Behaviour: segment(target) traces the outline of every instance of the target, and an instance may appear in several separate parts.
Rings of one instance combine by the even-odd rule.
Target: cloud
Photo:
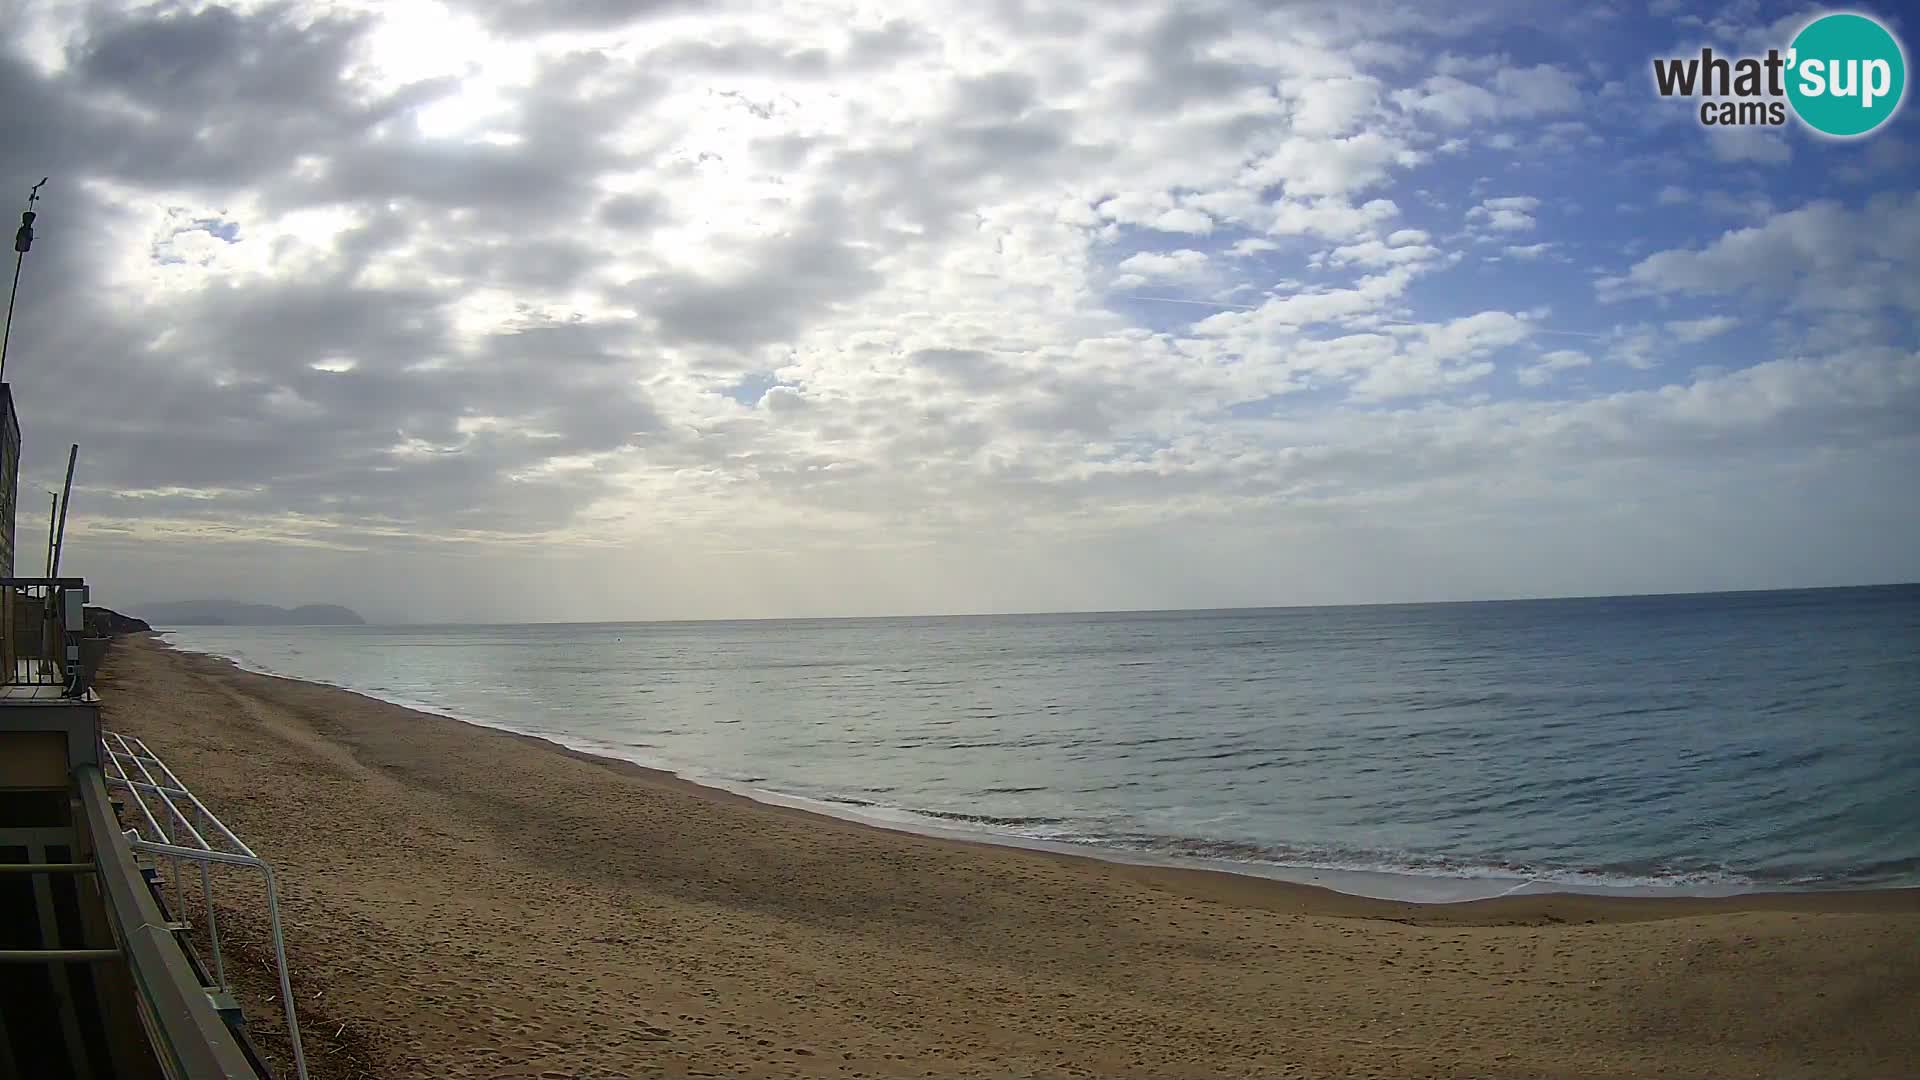
[[[1286,141],[1251,169],[1245,183],[1260,190],[1278,186],[1288,197],[1347,196],[1378,184],[1388,176],[1391,168],[1415,165],[1423,158],[1398,139],[1370,132],[1343,138],[1316,139],[1294,138]]]
[[[112,588],[387,603],[391,617],[612,617],[1020,604],[1245,601],[1322,595],[1309,575],[1275,576],[1262,537],[1331,559],[1367,536],[1407,535],[1404,564],[1438,581],[1457,567],[1414,541],[1498,530],[1515,536],[1665,497],[1704,516],[1654,464],[1731,493],[1773,468],[1826,469],[1814,495],[1863,490],[1911,454],[1914,204],[1895,152],[1795,144],[1793,168],[1721,172],[1589,100],[1583,42],[1510,33],[1522,4],[1445,11],[1372,1],[1085,7],[1032,0],[965,7],[818,5],[756,10],[664,2],[474,0],[337,7],[273,0],[257,5],[28,5],[0,59],[0,139],[50,185],[7,364],[27,431],[27,483],[57,483],[69,440],[84,446],[72,551]],[[1912,538],[1910,526],[1834,508],[1799,526],[1782,503],[1781,529],[1861,523],[1860,535]],[[1796,175],[1844,164],[1847,201],[1809,200]],[[1658,231],[1606,209],[1657,191]],[[1159,592],[1170,559],[1220,576]],[[602,582],[592,597],[557,598],[544,577]],[[1780,152],[1764,140],[1721,147],[1747,165]],[[1582,569],[1540,578],[1586,589]]]
[[[1920,241],[1920,195],[1879,194],[1857,211],[1825,199],[1770,217],[1761,225],[1728,231],[1704,248],[1667,250],[1641,259],[1623,275],[1601,279],[1602,298],[1671,294],[1723,295],[1748,294],[1804,311],[1864,312],[1883,307],[1920,313],[1920,281],[1898,270]]]
[[[1866,183],[1881,177],[1912,169],[1916,161],[1920,161],[1920,148],[1911,140],[1889,132],[1855,147],[1846,143],[1855,151],[1851,158],[1832,170],[1836,177],[1850,184]]]
[[[697,8],[691,0],[467,0],[461,6],[477,12],[500,31],[515,34],[619,29]]]
[[[1214,222],[1207,214],[1191,207],[1179,207],[1165,212],[1154,219],[1150,226],[1158,231],[1204,235],[1213,231]]]
[[[1382,88],[1379,80],[1365,76],[1354,77],[1311,80],[1299,84],[1293,96],[1294,107],[1290,118],[1293,132],[1310,136],[1338,136],[1348,134],[1378,108]]]
[[[1198,276],[1206,271],[1208,263],[1207,255],[1189,248],[1170,252],[1139,252],[1117,264],[1121,271],[1147,278],[1177,279]]]
[[[1326,253],[1317,263],[1374,267],[1382,267],[1405,263],[1418,263],[1442,257],[1439,249],[1425,242],[1428,236],[1420,230],[1399,230],[1384,240],[1371,240],[1339,246]]]
[[[1784,164],[1792,159],[1792,147],[1780,134],[1758,128],[1714,127],[1708,129],[1708,140],[1713,156],[1722,162],[1750,162],[1762,164]]]
[[[1538,223],[1531,213],[1540,206],[1540,200],[1530,196],[1488,198],[1468,211],[1467,218],[1470,222],[1479,222],[1492,229],[1506,232],[1531,230]]]
[[[1695,343],[1707,340],[1729,331],[1739,324],[1739,320],[1731,316],[1715,315],[1693,319],[1674,321],[1666,324],[1667,330],[1678,340],[1684,343]]]
[[[1168,252],[1141,251],[1120,261],[1115,268],[1120,274],[1111,282],[1115,289],[1134,289],[1151,282],[1195,284],[1210,280],[1214,277],[1208,255],[1188,248]]]
[[[1543,386],[1553,381],[1560,372],[1591,366],[1593,360],[1587,354],[1574,350],[1555,350],[1541,354],[1537,361],[1523,366],[1517,372],[1517,377],[1522,384],[1530,386]]]
[[[1479,122],[1562,114],[1578,110],[1583,102],[1579,78],[1568,70],[1541,63],[1530,67],[1501,67],[1486,82],[1472,82],[1446,73],[1428,78],[1419,87],[1400,90],[1391,95],[1393,101],[1408,112],[1430,116],[1451,127],[1467,127]]]
[[[666,341],[743,348],[789,340],[827,305],[856,298],[882,281],[852,241],[854,222],[841,201],[824,195],[804,210],[804,223],[795,230],[746,247],[737,267],[713,275],[663,271],[627,282],[609,291],[608,302],[633,303],[650,313]]]

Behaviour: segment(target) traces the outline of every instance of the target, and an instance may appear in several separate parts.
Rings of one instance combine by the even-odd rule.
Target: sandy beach
[[[145,740],[279,871],[307,1051],[316,1077],[604,1078],[660,1076],[1882,1077],[1920,1076],[1920,890],[1712,900],[1529,896],[1451,905],[1410,905],[1225,874],[1143,867],[917,836],[754,802],[632,766],[307,683],[259,676],[140,637],[119,639],[100,680],[108,725]],[[222,914],[249,1018],[269,1053],[285,1053],[254,882],[239,872],[221,878]]]

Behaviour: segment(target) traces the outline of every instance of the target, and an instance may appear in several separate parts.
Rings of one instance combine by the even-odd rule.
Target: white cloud
[[[1295,291],[1270,299],[1251,312],[1223,312],[1201,320],[1192,328],[1197,335],[1229,342],[1233,351],[1257,350],[1275,337],[1290,338],[1298,331],[1309,326],[1376,315],[1402,296],[1416,275],[1417,268],[1402,265],[1362,277],[1348,287]]]
[[[1375,199],[1356,206],[1344,200],[1329,198],[1309,201],[1283,200],[1273,205],[1266,231],[1273,236],[1317,236],[1329,239],[1348,239],[1372,234],[1398,216],[1400,208],[1391,200]]]
[[[1731,316],[1721,315],[1714,315],[1688,320],[1669,321],[1665,327],[1678,341],[1685,343],[1696,343],[1721,335],[1739,324],[1739,320]]]
[[[1486,199],[1468,211],[1467,220],[1479,222],[1496,231],[1524,231],[1533,229],[1537,223],[1531,212],[1539,208],[1540,202],[1536,197],[1503,197]]]
[[[1191,207],[1180,207],[1164,212],[1153,220],[1152,227],[1158,231],[1204,235],[1213,231],[1214,222],[1208,215]]]
[[[1421,262],[1440,257],[1439,249],[1423,243],[1405,243],[1395,246],[1376,239],[1340,246],[1327,253],[1324,261],[1337,265],[1353,265],[1375,267]]]
[[[1242,182],[1256,190],[1278,185],[1291,197],[1347,196],[1383,182],[1392,168],[1417,165],[1423,157],[1398,139],[1371,131],[1347,137],[1319,139],[1289,138],[1249,170]]]
[[[1207,272],[1208,258],[1204,253],[1187,248],[1170,252],[1139,252],[1121,261],[1117,268],[1124,273],[1134,274],[1147,279],[1176,279],[1198,277]]]
[[[1535,387],[1547,385],[1561,372],[1591,366],[1592,358],[1583,352],[1572,350],[1555,350],[1543,354],[1533,363],[1522,366],[1517,373],[1517,377],[1522,384]]]
[[[1606,357],[1610,362],[1641,371],[1651,370],[1659,366],[1668,356],[1670,339],[1657,328],[1646,324],[1615,326],[1606,343]]]
[[[1465,127],[1484,121],[1527,118],[1573,112],[1582,106],[1579,76],[1552,65],[1541,64],[1528,67],[1503,67],[1484,85],[1446,74],[1429,77],[1419,88],[1396,91],[1390,98],[1408,112],[1430,116],[1452,127]]]
[[[1292,128],[1296,133],[1313,136],[1337,136],[1349,133],[1371,114],[1377,107],[1381,91],[1379,80],[1366,76],[1305,81],[1293,92],[1294,106],[1291,118]]]
[[[1769,217],[1763,224],[1729,231],[1704,248],[1667,250],[1644,258],[1620,276],[1601,279],[1601,297],[1608,299],[1670,294],[1708,295],[1750,293],[1803,311],[1862,312],[1884,307],[1920,313],[1920,278],[1900,270],[1920,248],[1920,195],[1885,194],[1856,211],[1833,201],[1821,201]]]

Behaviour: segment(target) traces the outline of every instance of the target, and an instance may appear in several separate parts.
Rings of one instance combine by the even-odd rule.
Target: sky
[[[1652,88],[1653,57],[1781,48],[1818,8],[1732,2],[1702,18],[1680,3],[1158,3],[548,0],[144,6],[0,2],[9,33],[0,49],[0,201],[48,175],[5,368],[25,430],[19,528],[23,572],[33,567],[70,442],[81,446],[62,567],[118,608],[177,599],[347,603],[374,621],[569,621],[1292,605],[1813,586],[1920,580],[1920,110],[1908,106],[1869,137],[1832,141],[1801,126],[1713,131]],[[1920,29],[1888,5],[1865,6],[1911,43]]]

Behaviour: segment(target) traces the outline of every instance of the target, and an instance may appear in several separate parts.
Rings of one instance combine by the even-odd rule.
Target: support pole
[[[72,444],[63,492],[61,497],[56,536],[49,578],[57,578],[64,541],[64,528],[70,503],[72,482],[77,460],[78,444]]]
[[[10,333],[13,314],[25,252],[24,249],[17,254],[15,271],[13,278],[6,318],[4,332],[0,332],[0,381],[4,381],[4,373],[7,348],[10,343]]]
[[[47,553],[45,567],[45,573],[50,579],[53,575],[53,569],[56,526],[60,502],[59,492],[49,492],[52,502],[50,512]]]

